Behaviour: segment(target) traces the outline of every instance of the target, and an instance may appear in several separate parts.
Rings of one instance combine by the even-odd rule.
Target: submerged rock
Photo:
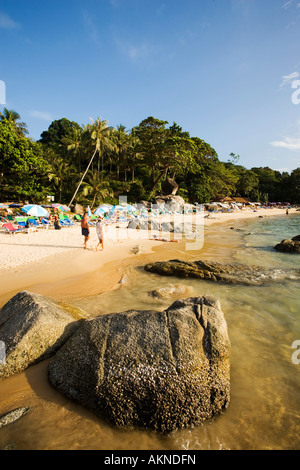
[[[153,297],[160,300],[167,299],[171,297],[177,296],[178,298],[186,296],[187,294],[191,294],[192,288],[188,286],[177,284],[173,285],[171,285],[164,287],[159,288],[151,291],[149,294]]]
[[[29,411],[29,407],[22,407],[13,410],[0,416],[0,429],[3,427],[8,425],[16,421],[22,417]]]
[[[1,343],[5,348],[5,354],[0,363],[0,378],[7,377],[25,370],[28,366],[48,358],[55,353],[75,330],[78,326],[78,321],[85,316],[82,311],[67,305],[57,303],[40,295],[32,293],[26,291],[22,291],[16,295],[5,304],[0,312],[0,337]]]
[[[201,297],[177,300],[166,311],[129,311],[101,316],[83,322],[78,329],[50,361],[48,368],[48,375],[50,383],[67,397],[91,409],[98,415],[105,418],[118,427],[129,427],[148,428],[159,431],[166,432],[198,424],[225,410],[230,400],[230,345],[226,322],[218,301],[209,297]]]
[[[295,253],[300,253],[300,235],[296,236],[291,239],[287,239],[283,240],[273,248],[278,251],[282,252]]]
[[[183,278],[192,278],[208,280],[225,283],[232,284],[261,285],[268,281],[288,279],[300,279],[300,270],[265,269],[257,266],[222,264],[216,262],[208,261],[186,261],[177,259],[168,261],[149,263],[143,268],[147,271],[167,276],[175,276]]]

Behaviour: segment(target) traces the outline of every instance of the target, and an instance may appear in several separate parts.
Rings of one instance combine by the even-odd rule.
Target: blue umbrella
[[[110,211],[112,212],[125,210],[125,207],[120,205],[115,205],[111,207]]]
[[[99,216],[97,215],[102,215],[106,212],[108,211],[103,208],[98,207],[94,212],[94,215]]]
[[[105,213],[110,211],[113,206],[109,204],[103,204],[99,206],[98,206],[94,212],[94,215],[103,215]]]
[[[42,207],[38,205],[27,205],[21,208],[23,209],[20,209],[28,214],[28,215],[40,217],[45,217],[49,216],[49,214],[47,210]]]

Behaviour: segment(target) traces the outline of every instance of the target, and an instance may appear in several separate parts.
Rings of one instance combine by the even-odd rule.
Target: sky
[[[300,0],[25,0],[0,0],[0,111],[5,107],[18,112],[28,128],[30,137],[37,140],[53,121],[65,117],[84,126],[99,117],[108,121],[110,126],[124,125],[128,131],[149,116],[166,121],[171,125],[175,122],[192,136],[202,138],[215,149],[221,161],[228,161],[230,154],[239,155],[239,164],[247,168],[268,166],[273,169],[290,172],[300,165]]]

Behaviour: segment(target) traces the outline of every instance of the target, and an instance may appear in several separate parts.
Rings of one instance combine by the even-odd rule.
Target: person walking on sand
[[[87,218],[87,213],[85,212],[82,220],[81,221],[81,228],[82,234],[84,237],[84,248],[87,248],[87,243],[89,239],[90,231]]]
[[[98,251],[98,248],[101,243],[102,249],[103,252],[104,248],[104,239],[103,230],[103,226],[102,222],[103,220],[101,216],[99,216],[96,225],[96,231],[98,238],[99,241],[97,247],[96,246],[96,251]]]

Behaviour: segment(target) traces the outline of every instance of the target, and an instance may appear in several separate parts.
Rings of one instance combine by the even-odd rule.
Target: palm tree
[[[92,124],[88,124],[85,128],[85,132],[89,132],[90,138],[94,143],[95,147],[94,146],[94,151],[86,169],[80,181],[70,202],[69,206],[71,205],[91,165],[97,152],[98,152],[99,156],[99,162],[102,157],[102,169],[103,167],[103,155],[105,147],[112,147],[112,143],[110,139],[110,129],[106,120],[102,120],[99,117],[95,122],[91,118]],[[98,168],[98,174],[99,172],[99,166]]]
[[[113,134],[112,136],[115,147],[117,158],[117,179],[119,179],[120,165],[124,166],[124,177],[125,183],[127,180],[127,171],[126,152],[128,148],[129,144],[129,139],[126,130],[125,126],[121,124],[116,127],[118,128],[113,130]]]
[[[83,182],[83,188],[82,193],[85,197],[90,195],[94,198],[91,204],[91,209],[93,208],[96,202],[104,199],[109,196],[113,196],[113,192],[108,181],[99,176],[98,170],[89,171],[87,175],[87,182]]]
[[[142,158],[142,154],[139,152],[140,146],[140,141],[138,137],[137,137],[135,133],[134,127],[129,135],[129,164],[132,173],[131,182],[134,183],[135,177],[135,170],[136,166]]]
[[[63,185],[74,177],[75,173],[75,168],[71,166],[65,161],[60,157],[55,157],[51,163],[48,174],[49,181],[51,181],[54,187],[58,194],[58,202],[61,203],[62,201],[62,197]]]
[[[0,112],[0,121],[4,121],[5,120],[9,122],[13,127],[16,130],[17,134],[23,136],[29,133],[26,124],[23,122],[18,122],[21,118],[19,114],[15,111],[13,110],[9,110],[6,108],[4,108],[3,112],[4,113]]]
[[[79,172],[81,172],[81,163],[84,151],[83,149],[84,147],[84,133],[82,128],[74,128],[70,134],[65,137],[63,137],[62,142],[66,146],[68,151],[71,151],[74,158],[75,162],[79,169]]]

